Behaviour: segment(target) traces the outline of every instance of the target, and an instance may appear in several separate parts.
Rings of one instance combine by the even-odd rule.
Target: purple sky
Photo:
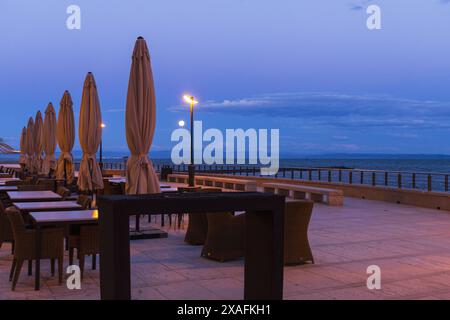
[[[332,0],[193,0],[187,1],[107,0],[1,0],[0,5],[0,97],[1,119],[0,136],[17,147],[21,128],[37,110],[44,110],[50,100],[57,107],[65,89],[71,92],[78,114],[83,82],[86,72],[93,71],[97,82],[104,120],[108,126],[104,132],[104,146],[106,150],[126,152],[124,112],[131,53],[137,35],[145,36],[151,52],[157,96],[157,126],[153,150],[171,149],[170,134],[180,119],[188,120],[188,108],[181,108],[183,92],[191,92],[201,101],[196,110],[196,118],[204,121],[204,128],[280,128],[280,152],[316,153],[339,152],[426,153],[450,153],[450,3],[444,0]],[[366,26],[366,7],[375,3],[382,8],[382,30],[368,30]],[[81,7],[81,30],[67,30],[66,25],[66,9],[71,3]]]

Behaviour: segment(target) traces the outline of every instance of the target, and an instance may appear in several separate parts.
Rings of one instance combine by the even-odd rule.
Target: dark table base
[[[130,240],[152,239],[159,238],[166,238],[168,237],[168,233],[159,229],[153,228],[149,228],[151,229],[140,229],[139,231],[135,231],[135,230],[130,231]]]

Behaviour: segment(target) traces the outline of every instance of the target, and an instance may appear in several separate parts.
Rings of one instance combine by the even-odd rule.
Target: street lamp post
[[[197,102],[193,96],[190,96],[186,95],[182,98],[190,105],[190,122],[191,144],[191,159],[190,163],[188,167],[188,181],[189,187],[194,187],[195,185],[195,174],[194,153],[194,121],[193,119],[194,105],[199,103]]]
[[[102,172],[103,168],[103,148],[102,144],[103,145],[102,141],[103,139],[101,135],[100,144],[100,158],[99,165]],[[107,126],[103,123],[101,123],[102,134],[103,136],[103,129]]]

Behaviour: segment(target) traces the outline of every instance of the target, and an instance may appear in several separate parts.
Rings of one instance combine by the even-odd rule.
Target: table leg
[[[283,297],[283,264],[284,210],[277,210],[271,213],[246,212],[246,239],[244,289],[244,300],[281,300]]]
[[[40,288],[40,267],[41,247],[41,230],[39,226],[36,226],[36,233],[35,231],[36,236],[35,245],[36,251],[35,270],[35,290],[39,290]]]
[[[107,203],[99,201],[99,207],[100,245],[100,280],[101,300],[117,299],[122,300],[129,300],[131,296],[130,261],[129,219],[129,215],[124,213],[122,208],[114,208]]]
[[[140,231],[140,215],[138,215],[140,214],[136,215],[135,230],[136,231]]]

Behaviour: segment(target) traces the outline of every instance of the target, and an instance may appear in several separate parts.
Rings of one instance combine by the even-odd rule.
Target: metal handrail
[[[282,167],[273,178],[287,178],[295,180],[316,181],[334,183],[342,183],[354,185],[364,185],[376,187],[390,187],[400,189],[412,189],[430,191],[449,192],[449,181],[450,173],[432,172],[418,172],[395,170],[381,170],[354,168],[326,167]],[[235,175],[260,176],[260,167],[247,165],[205,165],[196,165],[196,172],[203,173],[230,174]],[[188,172],[188,165],[183,165],[165,164],[161,163],[154,165],[156,171],[160,172],[163,166],[168,167],[174,172]],[[125,162],[103,162],[103,169],[125,170]]]

